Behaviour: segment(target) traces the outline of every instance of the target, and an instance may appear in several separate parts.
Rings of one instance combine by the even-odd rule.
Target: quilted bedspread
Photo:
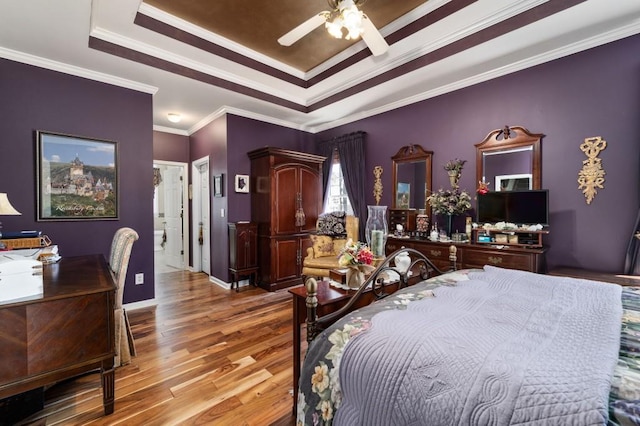
[[[494,424],[607,424],[608,410],[628,413],[634,409],[632,394],[609,401],[612,385],[619,393],[637,384],[638,372],[629,373],[629,363],[619,361],[620,323],[628,320],[633,329],[635,318],[621,308],[621,287],[559,277],[547,277],[486,266],[485,272],[460,272],[441,276],[405,290],[384,301],[355,312],[319,336],[311,345],[301,377],[298,401],[298,424],[392,425],[451,424],[477,425]],[[627,292],[634,296],[632,304],[637,304],[639,293]],[[633,415],[624,417],[633,425]]]

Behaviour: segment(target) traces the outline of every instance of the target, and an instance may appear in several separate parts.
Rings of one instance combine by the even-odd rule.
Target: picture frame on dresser
[[[36,179],[37,221],[117,220],[119,216],[119,202],[118,144],[114,141],[43,131],[36,131]]]

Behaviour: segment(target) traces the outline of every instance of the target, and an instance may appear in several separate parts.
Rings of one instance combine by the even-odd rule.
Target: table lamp
[[[0,193],[0,215],[22,215],[14,208],[9,201],[6,193]],[[0,221],[0,240],[2,237],[2,227]],[[1,247],[1,242],[0,245]]]

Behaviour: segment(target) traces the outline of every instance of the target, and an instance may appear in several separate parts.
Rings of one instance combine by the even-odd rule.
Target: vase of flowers
[[[447,217],[448,236],[451,236],[451,222],[452,216],[459,215],[464,213],[471,209],[471,197],[467,192],[456,187],[456,188],[449,190],[441,189],[429,196],[427,200],[434,214],[442,215]]]
[[[375,269],[372,265],[374,256],[372,252],[366,244],[361,242],[353,242],[350,238],[339,254],[339,265],[347,268],[346,277],[346,284],[351,289],[357,289],[365,282],[365,275],[369,274]]]

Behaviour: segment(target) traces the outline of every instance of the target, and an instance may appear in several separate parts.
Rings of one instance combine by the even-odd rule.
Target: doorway
[[[154,252],[154,268],[157,273],[168,272],[186,269],[188,254],[188,210],[187,175],[188,167],[187,163],[159,161],[154,161]]]
[[[209,156],[197,160],[192,163],[193,201],[193,226],[192,230],[193,268],[194,272],[203,272],[209,275],[211,274],[210,245],[210,195],[209,172]]]

